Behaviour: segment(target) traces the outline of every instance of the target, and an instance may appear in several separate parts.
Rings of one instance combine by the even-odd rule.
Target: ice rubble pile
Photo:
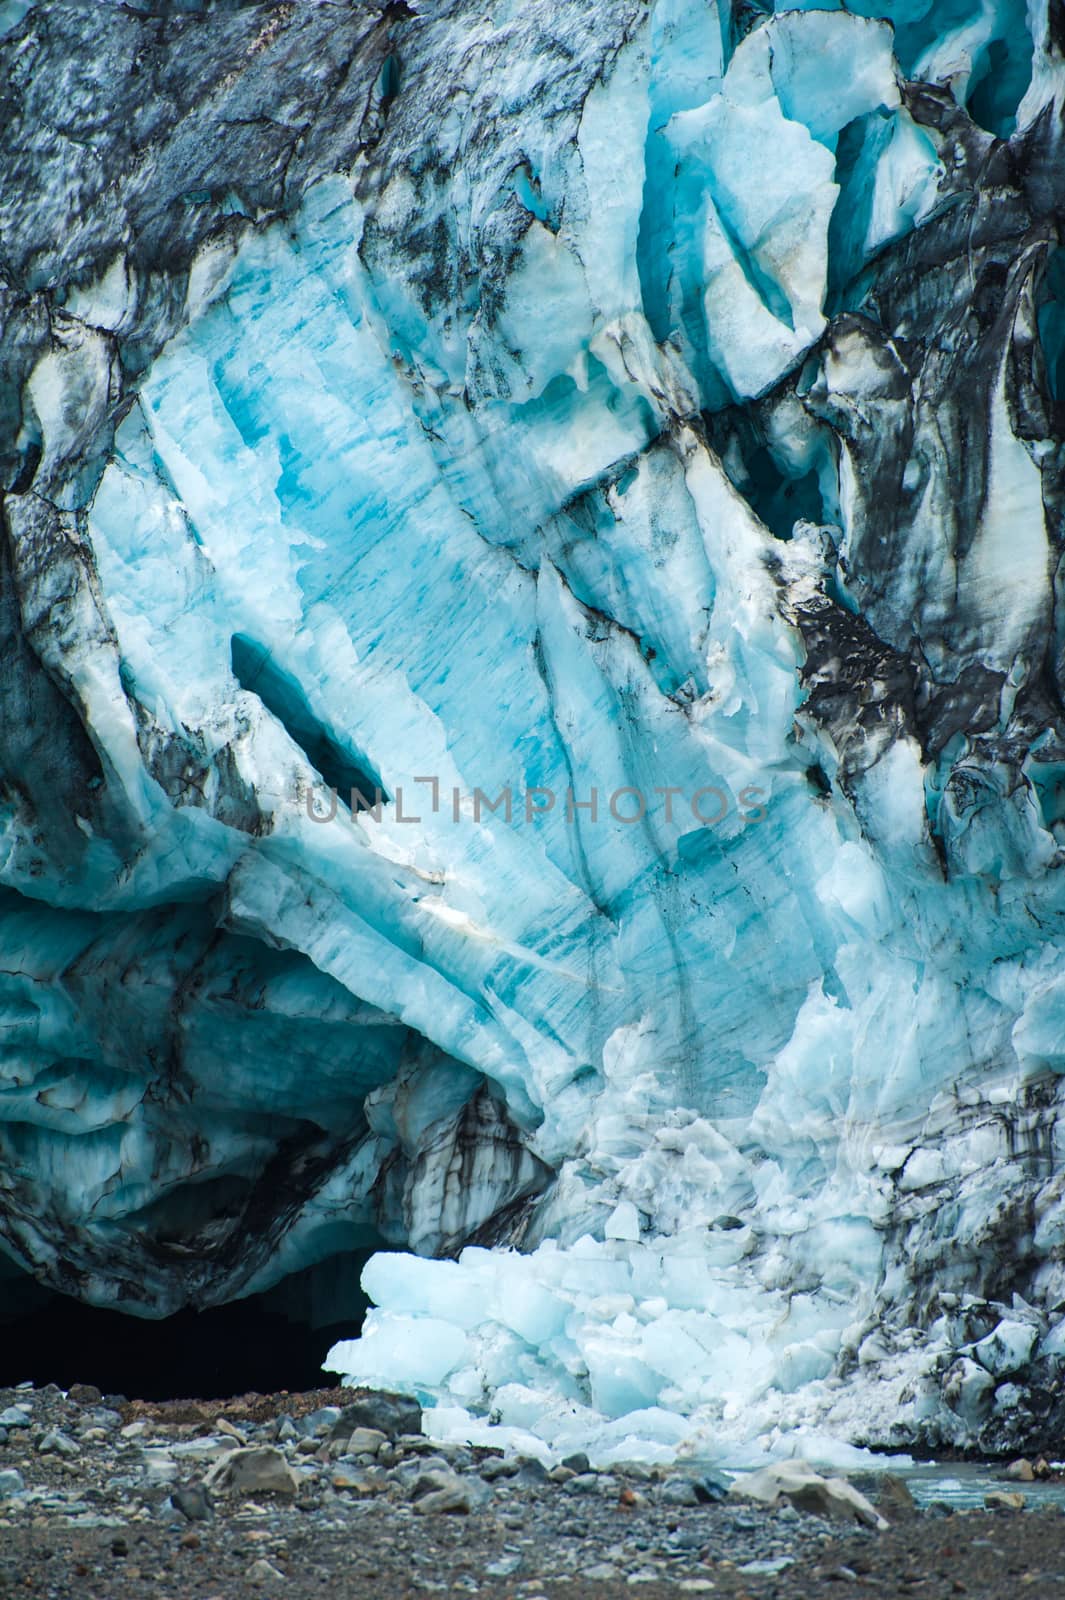
[[[76,8],[26,8],[0,42],[21,110],[18,155],[47,173],[34,202],[11,208],[11,362],[25,376],[9,440],[1,623],[13,666],[4,693],[0,1231],[13,1258],[61,1288],[149,1314],[252,1292],[340,1250],[377,1249],[364,1278],[378,1309],[329,1359],[347,1377],[419,1389],[437,1432],[618,1455],[831,1453],[826,1440],[1010,1443],[1053,1423],[1063,1283],[1058,1111],[1065,1017],[1065,755],[1056,577],[1061,503],[1061,41],[1045,5],[890,2],[752,16],[714,0],[473,7],[456,0],[404,14],[309,6],[290,16],[196,8],[150,36],[133,10],[96,11],[101,60],[155,59],[131,125],[151,129],[107,189],[49,131],[61,116],[53,73],[76,45]],[[127,126],[67,61],[63,95],[84,98],[117,153]],[[63,247],[50,223],[78,192],[78,227]]]

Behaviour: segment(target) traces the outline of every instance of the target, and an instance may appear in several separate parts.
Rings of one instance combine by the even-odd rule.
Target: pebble
[[[659,1503],[681,1507],[690,1507],[698,1505],[700,1501],[694,1484],[689,1478],[675,1477],[670,1479],[663,1485],[659,1495]]]
[[[462,1479],[449,1471],[434,1470],[422,1473],[413,1484],[411,1496],[415,1513],[419,1515],[429,1515],[441,1513],[468,1513],[470,1509],[470,1497]]]
[[[57,1392],[51,1399],[33,1391],[18,1408],[38,1445],[27,1461],[0,1454],[0,1513],[8,1526],[41,1531],[64,1524],[105,1529],[103,1549],[121,1539],[151,1574],[160,1539],[190,1575],[211,1559],[235,1560],[234,1573],[262,1590],[318,1580],[314,1569],[305,1568],[306,1535],[328,1542],[334,1531],[346,1530],[362,1593],[386,1592],[401,1572],[413,1590],[463,1595],[503,1583],[520,1600],[544,1584],[588,1581],[606,1595],[657,1583],[677,1594],[712,1593],[706,1566],[724,1559],[748,1577],[772,1576],[824,1539],[826,1523],[799,1510],[712,1503],[725,1494],[725,1482],[689,1466],[671,1470],[627,1462],[596,1472],[582,1452],[568,1457],[562,1472],[533,1457],[515,1458],[447,1445],[404,1431],[393,1436],[363,1420],[350,1427],[351,1408],[322,1406],[304,1418],[297,1407],[255,1420],[202,1408],[202,1422],[168,1422],[165,1411],[148,1412],[131,1422],[102,1404],[77,1405]],[[383,1405],[359,1404],[395,1426],[407,1413],[394,1396]],[[41,1445],[50,1434],[75,1442],[82,1448],[74,1457]],[[278,1554],[281,1534],[292,1543],[294,1567]],[[157,1543],[155,1556],[134,1546],[145,1536]],[[453,1516],[468,1517],[460,1536],[448,1523]],[[177,1582],[161,1579],[160,1591],[185,1592]],[[464,1566],[450,1567],[450,1550],[461,1550]],[[12,1444],[29,1444],[24,1432],[11,1434]]]
[[[103,1397],[99,1388],[92,1384],[74,1383],[68,1392],[68,1399],[81,1406],[94,1406],[100,1404]]]
[[[59,1430],[50,1428],[42,1437],[38,1443],[37,1448],[40,1454],[55,1453],[68,1458],[78,1457],[81,1453],[81,1448],[74,1440]]]
[[[359,1427],[354,1430],[348,1440],[346,1446],[347,1452],[354,1455],[365,1454],[376,1456],[383,1445],[387,1444],[387,1436],[382,1430],[365,1427]]]
[[[248,1567],[245,1574],[246,1580],[254,1584],[276,1585],[285,1583],[285,1576],[277,1567],[264,1558],[259,1558]]]
[[[523,1566],[523,1558],[519,1553],[501,1558],[484,1567],[485,1575],[494,1578],[503,1578],[510,1577]]]
[[[211,1515],[212,1505],[210,1493],[202,1484],[179,1486],[173,1490],[170,1498],[177,1510],[189,1521],[204,1521]]]
[[[224,1417],[220,1417],[215,1421],[214,1428],[216,1434],[225,1436],[244,1446],[247,1442],[247,1435],[232,1424]]]
[[[332,1473],[330,1480],[334,1489],[341,1491],[353,1491],[357,1494],[371,1494],[379,1492],[383,1486],[374,1479],[366,1472],[351,1468],[339,1467]]]
[[[577,1494],[592,1493],[597,1491],[599,1486],[599,1478],[595,1473],[587,1472],[578,1475],[568,1471],[564,1480],[553,1480],[553,1475],[549,1474],[553,1481],[564,1481],[568,1493]]]

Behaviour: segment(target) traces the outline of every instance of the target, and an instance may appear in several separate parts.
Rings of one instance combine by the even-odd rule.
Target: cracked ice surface
[[[1053,225],[1061,209],[1061,42],[1040,6],[977,4],[945,32],[922,1],[783,10],[750,29],[713,2],[613,0],[594,8],[430,6],[406,15],[199,18],[173,25],[224,126],[197,134],[160,62],[154,164],[89,204],[66,260],[40,246],[35,213],[13,214],[11,257],[27,297],[11,312],[25,377],[4,507],[5,775],[0,915],[2,1230],[10,1253],[58,1286],[150,1315],[254,1292],[340,1249],[376,1249],[363,1281],[377,1308],[329,1368],[421,1393],[437,1434],[610,1459],[690,1453],[741,1463],[768,1451],[845,1458],[855,1444],[1018,1442],[1052,1421],[1063,1299],[1058,1110],[1065,1000],[1065,741],[1056,571],[1062,500]],[[0,51],[64,50],[28,7]],[[139,19],[117,11],[99,24],[116,59],[140,46]],[[376,814],[342,803],[350,787],[382,791]],[[54,171],[38,205],[66,203]]]

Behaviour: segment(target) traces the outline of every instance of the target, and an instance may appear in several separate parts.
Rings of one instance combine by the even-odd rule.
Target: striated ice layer
[[[127,150],[126,122],[104,122],[122,182],[98,192],[78,150],[40,136],[41,199],[11,213],[11,361],[25,377],[4,443],[0,863],[0,1232],[10,1255],[56,1286],[149,1316],[249,1294],[341,1251],[374,1251],[363,1281],[377,1309],[328,1359],[345,1378],[418,1391],[435,1433],[610,1460],[686,1453],[741,1464],[771,1451],[840,1460],[862,1444],[1012,1445],[1055,1428],[1065,1354],[1060,1085],[1065,1066],[1065,733],[1058,571],[1062,534],[1062,274],[1052,237],[1063,204],[1060,40],[1041,6],[893,4],[784,9],[758,23],[706,0],[565,7],[525,7],[191,12],[159,35],[127,8],[92,12],[114,62],[155,51],[136,109],[156,142]],[[29,8],[0,42],[5,58],[65,61],[79,11]],[[64,117],[36,70],[23,125]],[[74,192],[78,227],[54,246]]]

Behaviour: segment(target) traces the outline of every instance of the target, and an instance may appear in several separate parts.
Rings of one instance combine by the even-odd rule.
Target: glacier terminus
[[[330,1372],[420,1397],[429,1433],[554,1457],[857,1460],[861,1448],[1016,1450],[1065,1426],[1065,20],[1053,0],[851,0],[843,6],[746,0],[383,0],[266,4],[6,0],[0,7],[0,1242],[6,1266],[80,1299],[151,1319],[253,1295],[343,1253],[362,1252],[371,1311],[329,1355]]]

